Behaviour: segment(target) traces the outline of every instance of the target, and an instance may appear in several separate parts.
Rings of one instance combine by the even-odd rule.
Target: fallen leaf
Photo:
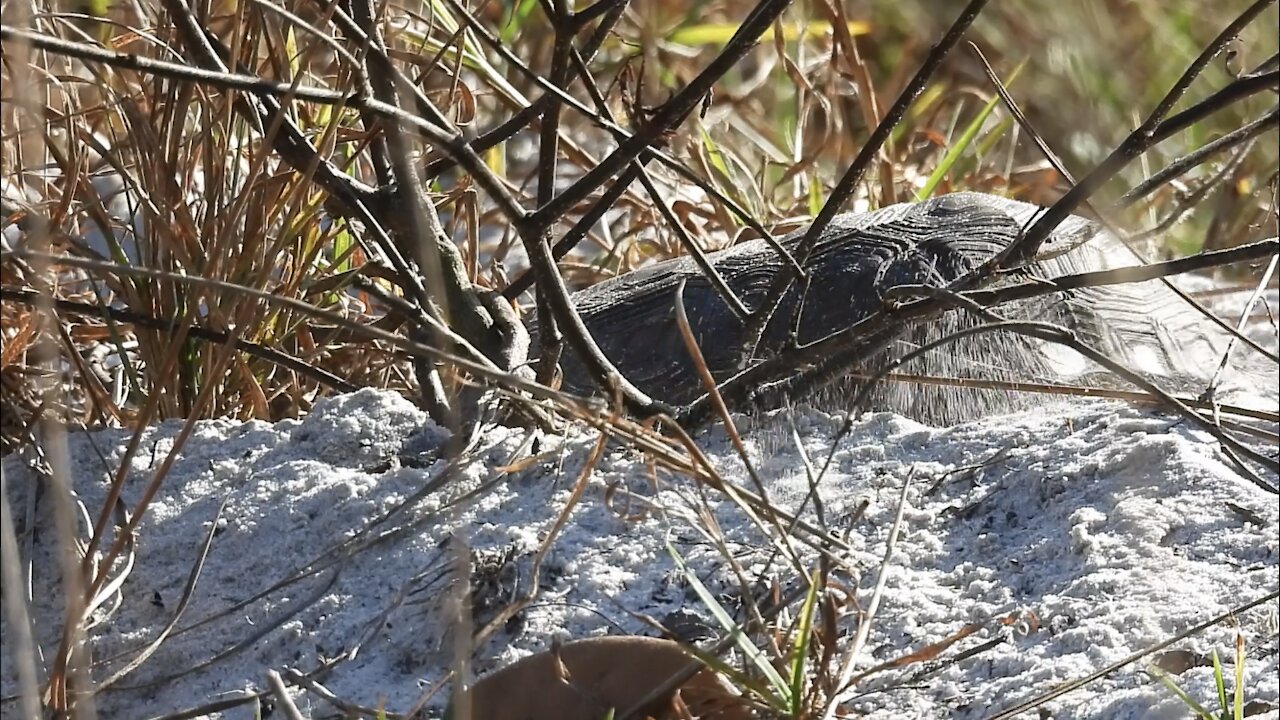
[[[629,710],[689,664],[692,658],[676,641],[636,636],[607,636],[573,641],[522,659],[477,681],[467,692],[465,703],[455,698],[445,716],[447,720],[467,720],[461,707],[470,702],[470,720],[601,720],[611,711],[618,715]],[[677,698],[696,717],[705,720],[748,720],[751,716],[735,688],[714,672],[705,668],[675,690],[664,694],[642,707],[639,716],[667,720],[679,717],[675,710]]]

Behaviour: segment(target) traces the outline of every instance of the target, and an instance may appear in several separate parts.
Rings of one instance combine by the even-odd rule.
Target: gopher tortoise
[[[860,213],[840,214],[824,231],[805,265],[811,277],[798,322],[798,342],[805,345],[851,325],[883,308],[885,290],[898,285],[923,284],[944,287],[965,276],[1008,245],[1033,220],[1040,207],[995,196],[966,192]],[[737,372],[745,327],[688,257],[660,262],[597,284],[572,295],[580,315],[604,353],[627,378],[653,398],[677,405],[701,396],[704,389],[680,334],[673,309],[677,286],[684,281],[684,302],[693,331],[710,370],[721,381]],[[1031,319],[1062,325],[1087,344],[1174,391],[1203,392],[1232,336],[1157,280],[1141,282],[1062,291],[1001,306],[997,311],[1010,319]],[[1003,332],[977,334],[932,352],[904,367],[903,373],[1037,383],[1106,386],[1117,384],[1113,375],[1064,346]],[[896,411],[928,422],[949,423],[1043,403],[1043,397],[1024,392],[892,382],[877,387],[865,409]],[[1071,216],[1056,229],[1036,260],[1023,270],[1000,279],[999,284],[1135,265],[1140,261],[1119,240],[1087,219]],[[759,306],[782,262],[765,241],[755,239],[709,255],[710,262],[749,309]],[[941,335],[978,322],[970,314],[952,310],[940,318],[903,327],[890,344],[861,368],[850,368],[849,376],[863,376],[887,361]],[[760,341],[753,363],[767,358],[786,348],[801,288],[794,282]],[[596,393],[594,384],[570,349],[562,353],[563,387],[576,393]],[[830,407],[846,404],[858,382],[846,380],[827,385],[808,400]],[[1226,372],[1223,392],[1256,383],[1256,371]],[[801,230],[781,238],[781,245],[794,250],[805,232]],[[1251,348],[1236,348],[1232,358],[1257,356]],[[529,358],[539,357],[536,326]]]

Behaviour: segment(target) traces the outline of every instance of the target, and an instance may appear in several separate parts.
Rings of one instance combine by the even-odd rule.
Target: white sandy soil
[[[856,588],[864,607],[875,583],[904,483],[910,482],[901,531],[860,669],[902,657],[978,623],[982,628],[927,661],[874,674],[847,693],[849,715],[877,718],[980,718],[1095,670],[1280,586],[1277,500],[1235,472],[1210,436],[1174,418],[1112,402],[1075,402],[936,430],[887,413],[865,415],[839,445],[820,487],[822,519],[852,548],[833,578]],[[404,713],[451,668],[457,635],[448,600],[459,546],[472,549],[478,622],[530,587],[533,556],[567,501],[597,438],[586,430],[536,438],[537,461],[503,472],[528,454],[532,430],[495,427],[442,485],[375,528],[385,539],[344,554],[341,544],[443,475],[437,450],[444,434],[406,400],[391,393],[364,391],[323,402],[301,422],[200,422],[168,475],[141,525],[134,564],[116,601],[91,631],[96,679],[108,677],[161,631],[174,615],[211,522],[219,524],[195,590],[173,633],[145,664],[96,698],[99,718],[150,718],[266,690],[267,670],[308,672],[333,663],[317,680],[343,701]],[[707,635],[716,625],[666,550],[669,541],[731,611],[740,587],[696,516],[704,498],[749,579],[791,588],[798,577],[761,530],[720,494],[699,493],[690,479],[650,470],[636,454],[610,445],[542,566],[538,597],[472,654],[479,675],[560,639],[624,632],[653,633],[636,615],[679,620],[696,635]],[[758,422],[746,441],[773,504],[818,523],[802,459],[791,437],[790,416],[811,462],[821,464],[841,419],[811,409]],[[35,633],[47,658],[54,654],[60,605],[50,502],[21,457],[4,459],[5,486],[22,547],[33,553]],[[1049,718],[1187,718],[1188,709],[1151,676],[1149,658],[1045,705]],[[1280,715],[1280,646],[1275,602],[1238,616],[1247,649],[1246,695],[1271,719]],[[73,435],[69,465],[78,500],[96,514],[129,438],[126,431]],[[180,422],[149,429],[130,470],[125,500],[131,507],[174,442]],[[721,430],[711,430],[697,440],[726,479],[747,486],[745,468]],[[1231,658],[1235,630],[1219,625],[1174,647]],[[11,625],[5,614],[2,714],[18,717]],[[1195,698],[1212,703],[1212,671],[1200,665],[1176,676]],[[308,718],[344,717],[330,702],[294,687],[296,702]],[[252,719],[261,708],[250,702],[206,717]],[[438,715],[448,695],[444,691],[427,702],[427,716]],[[446,505],[487,483],[492,486],[450,508]],[[310,565],[314,572],[279,587]]]

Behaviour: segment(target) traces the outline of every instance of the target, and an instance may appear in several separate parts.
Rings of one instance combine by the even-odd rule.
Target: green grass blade
[[[999,121],[992,131],[988,133],[977,143],[977,157],[984,157],[988,155],[999,140],[1007,134],[1014,122],[1013,118],[1007,117]]]
[[[806,671],[813,614],[819,587],[817,571],[810,577],[810,586],[801,609],[800,624],[798,631],[798,641],[791,657],[791,699],[792,705],[790,709],[792,716],[798,720],[803,709],[804,685],[807,675]]]
[[[777,696],[765,699],[779,710],[791,707],[790,688],[786,680],[781,676],[761,650],[750,640],[709,590],[688,567],[675,547],[668,540],[667,548],[675,563],[689,583],[691,587],[718,622],[734,639],[740,650],[768,681]]]
[[[723,46],[732,38],[739,28],[739,22],[715,22],[686,25],[675,30],[667,38],[668,42],[688,46],[702,45]],[[802,37],[813,39],[825,37],[831,33],[832,27],[830,23],[825,21],[811,21],[803,24],[794,22],[782,24],[783,41],[792,42]],[[854,37],[868,34],[872,28],[869,23],[862,21],[848,21],[849,34]],[[761,38],[762,43],[772,42],[776,34],[776,27],[771,27]]]
[[[518,3],[513,3],[508,21],[503,26],[500,37],[504,45],[511,45],[516,38],[526,20],[537,6],[537,0],[522,0]]]
[[[733,178],[730,170],[718,145],[707,131],[705,127],[700,125],[699,130],[700,139],[707,156],[708,161],[722,176],[727,181],[732,182]]]
[[[821,179],[817,173],[811,173],[810,177],[808,197],[809,213],[811,217],[815,217],[820,214],[822,208],[826,200]]]
[[[1243,634],[1237,631],[1235,642],[1235,664],[1234,673],[1235,685],[1233,695],[1232,717],[1236,720],[1244,720],[1244,679],[1245,653],[1244,638]]]
[[[948,150],[939,164],[931,174],[925,184],[916,194],[917,200],[924,200],[932,196],[937,187],[946,177],[958,160],[962,158],[977,137],[987,119],[1000,101],[999,95],[993,95],[976,117],[971,120],[955,143]],[[1025,66],[1026,59],[1012,71],[1006,85],[1011,85]]]
[[[1214,680],[1220,708],[1224,715],[1229,707],[1226,693],[1225,684],[1224,671],[1215,648],[1211,653]]]
[[[1169,675],[1159,668],[1152,666],[1150,670],[1154,676],[1172,692],[1189,708],[1195,713],[1200,720],[1215,720],[1214,716],[1205,708],[1198,703],[1177,684]]]

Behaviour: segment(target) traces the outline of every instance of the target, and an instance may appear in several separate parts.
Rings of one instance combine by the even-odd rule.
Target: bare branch
[[[1116,205],[1123,206],[1130,205],[1203,163],[1216,154],[1243,144],[1269,130],[1280,126],[1280,105],[1272,108],[1269,112],[1246,125],[1226,134],[1175,160],[1143,182],[1123,195]]]
[[[1274,0],[1257,0],[1232,21],[1198,56],[1141,125],[1126,137],[1116,149],[1041,216],[1020,238],[992,261],[991,267],[1021,264],[1034,257],[1055,228],[1085,200],[1090,197],[1129,163],[1160,141],[1230,104],[1275,85],[1280,72],[1274,71],[1242,77],[1190,108],[1166,120],[1167,114],[1209,62],[1214,57]]]
[[[540,231],[588,196],[678,125],[695,109],[716,82],[750,51],[758,39],[773,23],[790,4],[790,0],[760,0],[759,4],[754,7],[718,56],[684,88],[656,110],[646,124],[628,139],[620,143],[617,149],[553,200],[537,209],[530,221],[530,226]]]

